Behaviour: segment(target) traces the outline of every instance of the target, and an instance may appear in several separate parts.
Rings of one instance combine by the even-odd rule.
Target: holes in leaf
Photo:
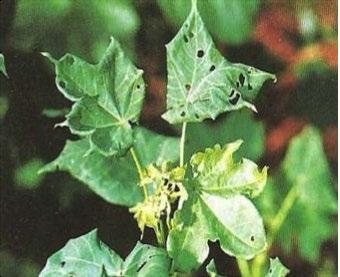
[[[184,39],[185,43],[188,43],[189,41],[188,37],[185,35],[184,34]]]
[[[253,88],[248,82],[248,90],[252,90]]]
[[[138,89],[140,89],[140,85],[139,84],[135,87]]]
[[[62,261],[60,264],[61,267],[64,267],[66,263],[65,261]]]
[[[144,262],[140,264],[141,265],[137,268],[137,272],[140,272],[145,265],[146,265],[147,261],[144,261]]]
[[[198,114],[196,112],[195,115],[196,119],[199,119],[200,118]]]
[[[204,55],[205,54],[203,50],[201,49],[197,51],[197,57],[202,58]]]
[[[240,82],[238,80],[236,83],[236,87],[239,88],[240,88]]]
[[[65,89],[66,85],[67,84],[63,81],[59,81],[59,84],[61,88]]]
[[[212,65],[209,70],[211,72],[215,70],[216,69],[215,65]]]
[[[181,117],[184,117],[186,115],[185,111],[182,111],[180,114]]]
[[[240,95],[237,91],[235,94],[235,90],[232,90],[231,94],[230,95],[229,101],[232,105],[236,105],[240,98]]]
[[[191,85],[190,84],[186,84],[185,87],[188,92],[191,88]]]
[[[269,269],[269,273],[272,274],[272,269]]]
[[[250,238],[250,239],[253,243],[255,241],[255,237],[252,235]]]
[[[239,77],[239,81],[242,87],[244,85],[245,77],[243,74],[240,74]]]

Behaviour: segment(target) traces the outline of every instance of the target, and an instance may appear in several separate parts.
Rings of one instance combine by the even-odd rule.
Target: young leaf
[[[232,154],[238,149],[240,142],[238,141],[227,145],[221,149],[218,145],[213,149],[208,149],[203,153],[196,153],[191,160],[193,179],[186,184],[189,198],[184,204],[182,209],[176,212],[173,224],[174,228],[170,231],[167,246],[169,254],[173,259],[175,268],[180,271],[187,272],[197,268],[207,258],[209,250],[207,240],[215,241],[219,240],[222,250],[230,255],[242,258],[249,259],[264,249],[265,245],[265,234],[262,219],[251,201],[241,194],[253,196],[258,195],[264,186],[266,179],[266,169],[259,171],[252,162],[246,161],[236,164],[232,158]]]
[[[256,95],[264,82],[269,79],[275,79],[274,75],[255,69],[252,67],[240,64],[233,64],[224,59],[215,47],[211,37],[207,31],[195,5],[193,5],[190,13],[179,32],[175,37],[167,46],[167,65],[168,69],[167,104],[167,110],[163,117],[167,121],[172,124],[184,122],[200,122],[205,119],[210,118],[214,119],[220,114],[224,112],[239,109],[243,107],[256,108],[247,100],[252,100]]]
[[[263,123],[254,119],[251,112],[247,110],[242,110],[228,114],[228,116],[220,119],[215,122],[192,123],[187,126],[186,135],[186,153],[187,161],[195,152],[204,151],[204,149],[212,145],[219,144],[223,145],[227,143],[241,138],[244,142],[241,149],[236,154],[236,158],[245,157],[254,160],[258,160],[264,154],[264,137],[265,133]]]
[[[96,229],[76,239],[71,239],[62,249],[58,251],[49,258],[46,265],[39,276],[42,277],[47,276],[49,277],[56,276],[124,276],[128,277],[139,276],[168,276],[168,271],[169,263],[167,255],[164,250],[148,245],[138,243],[128,257],[124,261],[112,250],[106,245],[98,239]]]
[[[93,191],[110,203],[127,206],[132,206],[143,200],[143,195],[140,187],[137,185],[139,181],[136,171],[134,163],[130,155],[123,157],[106,157],[95,151],[88,153],[90,145],[88,138],[77,141],[68,141],[60,156],[52,162],[46,165],[42,170],[44,172],[51,172],[57,170],[63,170],[67,171],[73,176],[87,185]],[[179,140],[176,138],[166,137],[143,128],[135,128],[135,140],[134,147],[138,152],[141,165],[145,167],[152,163],[159,164],[165,160],[177,161],[178,157]],[[148,154],[144,155],[148,150]]]
[[[223,277],[222,275],[218,274],[215,263],[214,259],[212,259],[206,267],[206,271],[207,271],[209,277]]]
[[[277,257],[275,259],[271,259],[270,257],[270,266],[268,271],[265,277],[284,277],[288,275],[289,271],[280,261]]]
[[[217,39],[229,44],[239,44],[247,40],[251,34],[252,29],[256,26],[253,20],[259,7],[260,1],[256,0],[213,0],[215,1],[198,0],[198,6],[204,21],[208,29]],[[178,27],[183,23],[190,10],[190,1],[184,0],[170,1],[172,0],[158,0],[157,2],[166,18],[168,19],[173,26]]]
[[[0,53],[0,72],[2,72],[8,79],[7,70],[6,72],[5,62],[4,55]]]
[[[133,144],[133,134],[132,125],[138,122],[142,107],[145,93],[145,87],[142,75],[143,71],[136,68],[126,56],[121,49],[119,43],[112,38],[109,46],[100,62],[95,65],[90,64],[73,55],[67,54],[58,61],[46,54],[55,65],[56,71],[56,83],[59,90],[70,100],[75,102],[70,113],[66,116],[67,120],[62,125],[68,126],[72,133],[82,136],[89,136],[91,145],[96,147],[102,154],[108,156],[116,154],[121,155]]]

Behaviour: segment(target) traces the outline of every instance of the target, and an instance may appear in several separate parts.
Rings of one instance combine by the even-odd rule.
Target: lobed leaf
[[[289,271],[280,261],[277,257],[274,259],[270,258],[270,264],[269,269],[265,277],[284,277],[288,275]]]
[[[242,64],[233,64],[224,59],[215,47],[211,37],[206,29],[197,9],[196,5],[193,5],[190,14],[173,40],[166,46],[167,50],[168,86],[167,87],[167,110],[163,117],[167,121],[172,124],[186,122],[200,122],[208,118],[214,119],[220,114],[227,111],[236,110],[247,106],[255,111],[255,107],[247,100],[253,100],[265,80],[271,79],[275,80],[275,76],[273,75]]]
[[[97,65],[90,64],[75,56],[67,54],[58,61],[46,54],[55,65],[56,71],[56,83],[58,88],[64,95],[68,99],[75,102],[70,113],[66,117],[66,121],[60,125],[65,125],[69,127],[72,133],[82,136],[89,136],[90,140],[91,146],[96,148],[104,155],[110,156],[115,154],[120,155],[124,154],[133,142],[133,135],[132,126],[138,122],[142,107],[145,94],[145,85],[142,77],[143,71],[136,68],[122,51],[118,42],[111,38],[111,42],[103,57]]]
[[[257,166],[250,161],[238,163],[234,163],[232,155],[240,145],[240,140],[222,147],[208,148],[204,153],[196,153],[191,160],[191,165],[193,173],[193,179],[187,182],[186,187],[190,199],[184,202],[183,208],[175,213],[174,226],[170,232],[167,243],[168,254],[174,259],[174,268],[182,272],[189,272],[199,267],[207,257],[209,252],[208,240],[214,241],[218,240],[223,251],[232,256],[249,259],[263,250],[266,244],[265,234],[262,219],[252,202],[243,195],[257,196],[261,191],[266,181],[266,169],[258,171]]]
[[[51,172],[57,170],[62,170],[67,171],[73,176],[84,183],[93,191],[107,201],[111,203],[130,207],[143,200],[143,194],[139,185],[137,185],[139,182],[134,163],[130,155],[123,157],[106,157],[95,151],[89,152],[90,143],[88,139],[76,141],[68,141],[60,156],[55,160],[44,167],[41,172]],[[139,150],[136,151],[143,167],[147,167],[150,163],[160,163],[166,160],[175,161],[178,159],[178,151],[179,140],[176,138],[166,137],[155,133],[146,129],[138,127],[135,131],[135,137],[134,148]],[[149,151],[147,155],[143,154]]]
[[[158,276],[168,276],[169,261],[166,252],[162,249],[140,243],[138,243],[128,257],[124,261],[112,250],[106,245],[98,239],[97,230],[93,230],[87,234],[71,240],[60,250],[51,256],[47,262],[39,277],[68,276],[124,276],[128,277],[137,276]]]

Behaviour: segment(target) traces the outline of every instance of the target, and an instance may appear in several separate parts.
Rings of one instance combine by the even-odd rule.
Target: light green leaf
[[[167,59],[168,75],[167,98],[167,112],[163,114],[163,118],[172,124],[184,122],[200,122],[205,119],[210,118],[214,119],[220,114],[227,111],[236,110],[243,107],[256,108],[247,100],[253,100],[265,80],[271,79],[275,79],[275,75],[260,71],[252,67],[241,64],[233,64],[224,59],[215,47],[211,37],[207,31],[195,5],[193,5],[191,12],[178,33],[175,37],[167,46]]]
[[[257,196],[263,188],[266,180],[266,168],[260,173],[255,164],[249,161],[238,163],[234,163],[232,156],[241,143],[237,141],[222,148],[216,145],[214,149],[208,149],[203,153],[196,153],[191,160],[193,179],[186,184],[189,197],[184,203],[183,208],[175,213],[174,228],[170,231],[167,243],[168,254],[174,259],[174,267],[181,272],[189,272],[199,267],[207,257],[209,252],[208,241],[219,241],[222,250],[229,255],[245,259],[249,259],[263,250],[266,244],[265,234],[262,219],[251,201],[241,194]]]
[[[4,55],[0,53],[0,72],[2,72],[8,79],[8,76],[5,65],[5,60]]]
[[[42,181],[43,175],[39,174],[38,173],[38,172],[44,164],[40,159],[32,159],[15,170],[15,181],[17,186],[28,189],[33,189],[37,187],[40,183]]]
[[[293,186],[297,186],[297,195],[294,204],[279,231],[277,237],[277,242],[286,252],[290,253],[293,249],[297,249],[301,256],[311,262],[315,263],[319,260],[322,243],[336,236],[336,222],[333,217],[337,214],[337,201],[334,189],[335,184],[323,149],[321,136],[318,130],[312,127],[306,127],[303,132],[293,139],[287,151],[287,153],[281,167],[281,171],[276,174],[274,179],[267,185],[264,191],[258,200],[257,205],[265,219],[266,224],[270,226],[273,219],[276,215],[284,199],[288,192]]]
[[[195,179],[199,185],[201,190],[208,193],[223,196],[228,196],[238,194],[242,194],[250,196],[252,198],[258,196],[262,191],[266,183],[267,175],[267,169],[265,166],[262,171],[258,171],[258,166],[253,162],[247,159],[243,159],[240,163],[235,163],[232,154],[239,149],[242,142],[243,141],[239,140],[229,144],[222,148],[218,144],[213,148],[208,148],[204,153],[202,152],[195,154],[191,159],[191,165],[193,169]]]
[[[66,116],[67,120],[62,125],[68,126],[72,133],[82,136],[90,136],[91,146],[95,146],[103,155],[122,155],[133,144],[133,137],[132,124],[138,123],[143,103],[145,92],[145,85],[142,77],[143,71],[136,68],[129,60],[122,51],[118,42],[112,38],[109,46],[100,62],[95,65],[90,64],[72,55],[68,54],[63,57],[58,61],[46,54],[55,65],[56,69],[56,83],[60,91],[69,99],[76,102],[73,106],[71,112]]]
[[[215,263],[214,259],[212,259],[206,267],[206,271],[207,271],[209,277],[223,277],[222,275],[218,274]]]
[[[283,277],[287,276],[289,272],[288,268],[287,268],[282,264],[278,258],[272,259],[270,257],[270,266],[268,271],[265,277]]]
[[[203,19],[206,24],[208,29],[217,39],[227,43],[238,44],[246,41],[249,37],[254,26],[254,16],[256,15],[259,5],[259,0],[216,0],[210,1],[202,0],[198,0],[198,7]],[[158,0],[157,2],[165,16],[173,26],[178,27],[183,23],[190,10],[190,1],[184,0],[170,1],[172,0]]]
[[[49,258],[46,265],[40,274],[39,277],[68,276],[91,276],[95,277],[108,276],[124,276],[128,277],[139,276],[154,276],[155,272],[159,276],[168,276],[168,272],[169,262],[165,251],[155,247],[138,243],[128,257],[124,261],[112,250],[106,245],[98,239],[97,232],[98,231],[94,230],[89,233],[75,239],[71,239],[64,247]]]
[[[244,157],[254,160],[261,158],[264,152],[264,147],[265,133],[263,123],[259,121],[254,120],[251,112],[247,110],[242,110],[228,114],[228,116],[220,119],[215,122],[205,122],[188,124],[186,132],[186,160],[188,160],[195,152],[202,151],[206,148],[216,144],[220,144],[223,145],[227,143],[241,138],[244,142],[240,150],[235,154],[237,159]]]
[[[93,191],[110,203],[127,206],[132,206],[143,200],[143,195],[140,186],[137,185],[139,181],[134,163],[130,155],[123,157],[106,157],[95,151],[89,153],[88,150],[90,146],[88,139],[84,139],[79,141],[68,141],[64,149],[57,159],[45,166],[42,170],[44,172],[51,172],[57,170],[63,170],[67,171],[73,176],[84,183]],[[138,156],[143,167],[145,167],[152,163],[161,163],[166,160],[175,161],[178,159],[178,150],[179,140],[176,138],[166,137],[142,128],[136,128],[134,148],[138,151]],[[143,155],[147,150],[149,150],[149,154]]]

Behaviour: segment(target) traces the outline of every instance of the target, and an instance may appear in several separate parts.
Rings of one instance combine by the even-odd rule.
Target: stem
[[[277,234],[288,215],[296,200],[298,196],[298,191],[299,185],[297,184],[292,186],[281,205],[280,209],[272,221],[269,227],[269,231],[266,250],[255,258],[252,265],[252,272],[254,277],[260,277],[262,272],[262,268],[266,260],[269,251]]]
[[[186,128],[187,124],[185,121],[182,126],[182,130],[180,144],[180,167],[183,167],[184,165],[184,154],[185,142]]]
[[[143,189],[144,194],[145,198],[148,198],[147,188],[146,187],[144,183],[143,184],[144,174],[141,165],[135,151],[133,147],[132,148],[131,146],[130,151],[131,154],[137,169],[141,183],[142,183]]]
[[[237,263],[242,277],[251,277],[251,275],[248,263],[246,260],[241,259],[237,258]]]

